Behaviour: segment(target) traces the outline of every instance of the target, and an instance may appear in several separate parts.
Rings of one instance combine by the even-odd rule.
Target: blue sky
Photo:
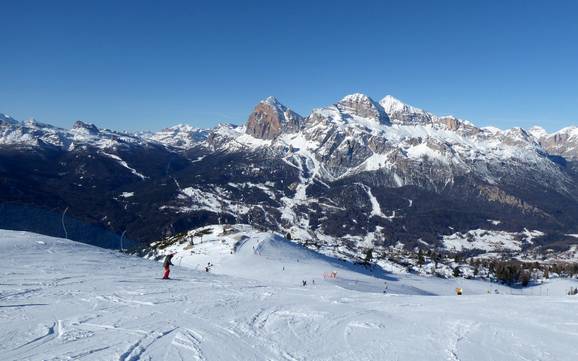
[[[182,122],[205,127],[221,122],[243,123],[258,100],[271,95],[302,114],[307,115],[312,108],[332,104],[348,93],[363,92],[378,100],[386,94],[391,94],[410,104],[441,114],[453,114],[481,125],[495,125],[502,128],[540,124],[550,131],[578,122],[578,1],[480,1],[249,1],[6,1],[1,4],[0,111],[21,119],[35,117],[40,121],[68,128],[77,118],[113,129],[154,130]]]

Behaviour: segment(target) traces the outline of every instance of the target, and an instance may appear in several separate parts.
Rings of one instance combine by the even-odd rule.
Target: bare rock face
[[[452,116],[444,116],[446,117],[441,117],[439,120],[440,124],[444,125],[447,129],[454,131],[458,130],[461,126],[462,125],[460,121],[456,118]]]
[[[282,133],[292,133],[296,132],[300,129],[303,119],[300,115],[294,112],[280,103],[274,97],[270,97],[258,103],[249,117],[246,128],[246,133],[256,138],[263,139],[274,139]]]
[[[535,127],[531,131],[532,135],[537,139],[542,147],[551,154],[561,156],[569,160],[578,160],[578,127],[568,127],[554,133],[548,134],[544,129]]]

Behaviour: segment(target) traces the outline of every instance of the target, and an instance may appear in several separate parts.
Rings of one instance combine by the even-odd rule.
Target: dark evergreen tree
[[[364,263],[368,264],[371,263],[371,262],[373,258],[373,248],[368,248],[370,249],[367,249],[364,260]]]
[[[456,277],[460,277],[461,275],[461,271],[459,267],[460,266],[456,266],[453,270],[453,276]]]
[[[520,273],[519,280],[519,281],[523,287],[524,287],[528,286],[530,279],[530,272],[526,270],[524,270],[524,271]]]
[[[420,248],[418,251],[418,256],[417,263],[419,266],[423,266],[425,263],[425,261],[422,249]]]

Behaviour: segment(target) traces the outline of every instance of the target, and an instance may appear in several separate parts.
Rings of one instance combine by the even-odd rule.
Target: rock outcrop
[[[270,97],[260,102],[254,109],[247,120],[246,133],[256,138],[263,139],[274,139],[284,132],[290,133],[298,131],[302,123],[303,118],[298,114],[278,102],[275,97]]]

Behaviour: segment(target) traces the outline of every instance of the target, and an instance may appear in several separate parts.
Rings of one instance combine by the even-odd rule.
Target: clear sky
[[[439,114],[453,114],[481,125],[493,125],[503,128],[540,124],[551,130],[578,123],[578,1],[484,0],[426,1],[296,1],[176,1],[55,1],[0,0],[0,111],[21,120],[34,116],[40,121],[68,128],[78,118],[111,129],[156,130],[178,123],[207,127],[220,122],[242,123],[259,100],[271,95],[305,116],[312,108],[332,104],[348,93],[362,92],[377,100],[389,93],[408,103]]]

